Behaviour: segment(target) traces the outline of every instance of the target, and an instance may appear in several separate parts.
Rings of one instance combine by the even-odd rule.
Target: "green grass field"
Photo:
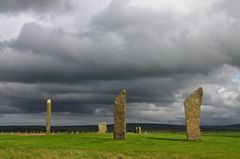
[[[203,133],[201,141],[185,141],[185,134],[181,133],[177,134],[172,133],[170,134],[127,134],[127,139],[123,141],[117,141],[112,139],[112,134],[101,135],[99,134],[87,134],[65,135],[38,136],[10,135],[0,135],[0,159],[29,159],[57,159],[61,158],[66,159],[76,159],[80,158],[87,159],[129,159],[133,158],[142,159],[153,159],[157,158],[170,159],[191,159],[195,158],[200,159],[240,159],[240,133]]]

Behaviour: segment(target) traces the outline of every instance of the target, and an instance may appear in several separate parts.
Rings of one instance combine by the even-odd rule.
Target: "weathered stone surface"
[[[102,134],[106,134],[107,132],[107,126],[106,122],[98,122],[98,133]]]
[[[201,87],[199,88],[193,92],[190,96],[186,98],[184,102],[185,114],[186,129],[187,137],[188,140],[199,140],[201,135],[200,132],[200,113],[201,113],[200,109],[202,102],[203,91]]]
[[[46,119],[46,133],[49,134],[50,134],[51,130],[51,110],[52,104],[51,103],[51,99],[48,99],[47,102]]]
[[[114,107],[114,139],[125,139],[126,129],[126,91],[125,89],[120,92],[120,94],[115,98]]]

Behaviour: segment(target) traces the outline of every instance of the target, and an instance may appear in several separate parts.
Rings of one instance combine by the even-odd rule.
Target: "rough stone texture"
[[[190,96],[186,98],[184,102],[185,112],[186,131],[187,135],[187,139],[190,140],[199,140],[201,135],[200,132],[200,107],[202,103],[202,101],[203,91],[201,87],[199,88],[193,92]]]
[[[120,92],[120,94],[115,98],[114,107],[114,139],[125,139],[126,129],[126,91],[125,89]]]
[[[107,127],[106,122],[98,122],[98,133],[102,134],[106,134],[107,132]]]
[[[47,100],[47,104],[46,119],[46,133],[49,134],[50,134],[50,133],[51,129],[50,131],[51,127],[51,107],[52,107],[51,103],[51,99],[49,99]]]

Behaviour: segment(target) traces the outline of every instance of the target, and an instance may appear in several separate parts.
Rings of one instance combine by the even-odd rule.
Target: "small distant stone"
[[[98,122],[98,133],[101,134],[106,134],[107,132],[107,126],[106,122]]]
[[[135,127],[134,132],[134,133],[138,133],[138,127]]]
[[[138,127],[138,133],[141,134],[142,132],[142,131],[141,127]]]
[[[142,131],[141,127],[135,127],[134,131],[132,132],[140,134],[142,133]]]

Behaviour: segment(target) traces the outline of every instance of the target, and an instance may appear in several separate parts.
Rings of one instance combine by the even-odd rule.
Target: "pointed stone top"
[[[120,94],[126,94],[126,89],[122,89]]]
[[[198,89],[193,92],[193,94],[200,94],[202,96],[203,95],[203,91],[202,87],[199,87]]]
[[[51,104],[51,99],[48,99],[47,102],[49,104]]]
[[[202,87],[200,87],[196,90],[203,91]]]
[[[121,104],[125,103],[126,97],[126,89],[122,89],[119,94],[115,97],[115,103],[123,103]]]

